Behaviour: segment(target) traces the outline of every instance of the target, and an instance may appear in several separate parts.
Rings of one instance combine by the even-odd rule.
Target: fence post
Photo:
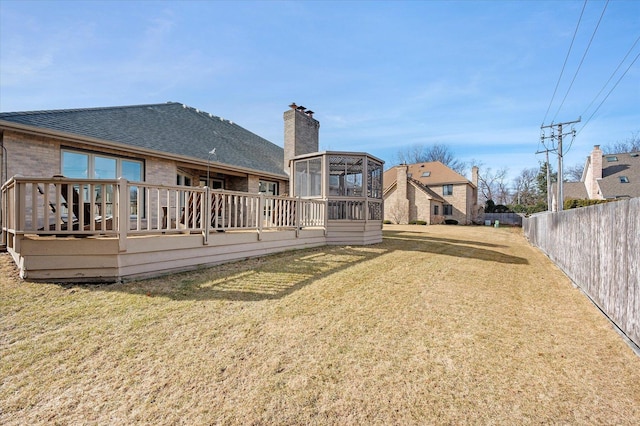
[[[129,202],[128,204],[129,196],[128,183],[127,179],[121,177],[117,179],[117,185],[116,197],[118,217],[118,227],[119,251],[122,252],[126,251],[126,243],[129,226]]]

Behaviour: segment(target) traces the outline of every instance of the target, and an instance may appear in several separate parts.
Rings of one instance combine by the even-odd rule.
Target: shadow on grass
[[[415,241],[436,242],[450,243],[458,245],[472,245],[484,247],[501,248],[506,248],[507,246],[477,241],[446,238],[434,237],[426,233],[419,233],[408,231],[393,231],[385,230],[383,232],[384,238]]]
[[[482,247],[506,247],[482,242],[432,237],[427,234],[402,231],[383,231],[383,243],[370,246],[330,246],[292,251],[256,258],[150,279],[110,285],[82,285],[82,287],[99,291],[113,291],[167,298],[175,300],[205,300],[256,301],[283,298],[318,280],[397,250],[427,253],[508,264],[529,264],[526,259]]]
[[[283,298],[318,280],[385,254],[389,251],[379,245],[377,246],[351,247],[331,246],[292,251],[239,261],[188,272],[174,274],[162,277],[125,283],[95,286],[86,285],[82,287],[104,291],[115,291],[154,296],[165,297],[176,300],[204,300],[257,301]]]
[[[494,262],[509,264],[520,264],[524,265],[529,263],[527,259],[484,248],[481,247],[507,248],[507,246],[486,243],[475,241],[451,239],[432,237],[427,234],[419,233],[409,233],[405,231],[384,231],[384,239],[390,242],[390,245],[398,247],[390,247],[391,250],[398,249],[409,251],[425,252],[443,255]]]

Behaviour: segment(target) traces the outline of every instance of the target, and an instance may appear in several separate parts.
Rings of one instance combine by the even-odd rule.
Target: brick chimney
[[[477,166],[473,166],[471,170],[472,174],[472,183],[477,187],[478,187],[479,175],[479,169]]]
[[[408,165],[402,164],[396,167],[396,203],[392,208],[395,210],[394,215],[397,222],[401,224],[407,224],[409,220],[409,211],[408,186]]]
[[[603,153],[601,150],[599,145],[595,145],[590,156],[590,165],[585,178],[585,186],[590,199],[601,199],[603,198],[599,191],[599,187],[598,180],[602,179],[603,167]]]
[[[313,118],[313,111],[307,109],[303,106],[299,106],[292,102],[289,110],[284,112],[284,170],[290,175],[289,162],[294,157],[300,155],[318,152],[319,148],[319,131],[320,123]]]

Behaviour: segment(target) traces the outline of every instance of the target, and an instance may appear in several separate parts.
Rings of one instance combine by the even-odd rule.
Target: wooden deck
[[[2,189],[2,241],[18,266],[22,277],[34,281],[75,282],[114,282],[137,278],[154,276],[291,250],[331,244],[350,245],[376,244],[382,241],[382,218],[375,217],[381,206],[368,207],[379,200],[332,200],[333,205],[359,205],[363,210],[344,218],[327,215],[328,200],[279,197],[228,191],[213,191],[207,188],[154,186],[140,183],[130,183],[123,179],[111,181],[99,180],[12,178]]]

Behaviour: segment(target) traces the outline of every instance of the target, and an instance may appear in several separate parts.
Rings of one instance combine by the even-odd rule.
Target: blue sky
[[[129,105],[176,101],[231,120],[278,145],[283,145],[283,113],[292,101],[312,109],[320,122],[321,150],[366,151],[394,165],[399,151],[415,145],[445,144],[463,161],[477,160],[494,170],[508,166],[511,178],[527,167],[539,166],[540,125],[581,119],[576,138],[565,157],[566,166],[583,162],[595,143],[604,145],[627,139],[640,130],[640,60],[632,64],[640,52],[640,2],[628,0],[588,1],[553,102],[552,97],[585,1],[192,1],[172,2],[138,1],[28,1],[0,0],[0,112]]]

